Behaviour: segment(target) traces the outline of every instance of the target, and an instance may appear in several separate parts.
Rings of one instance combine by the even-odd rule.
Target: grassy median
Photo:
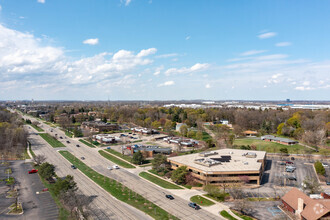
[[[89,167],[69,152],[67,151],[59,151],[59,153],[78,168],[82,172],[86,175],[92,180],[99,185],[117,199],[122,201],[144,212],[150,216],[155,219],[163,219],[161,220],[170,219],[177,220],[179,219],[170,214],[158,206],[143,197],[139,194],[131,190],[119,182],[116,181],[100,174]]]
[[[96,148],[94,145],[82,139],[79,139],[79,141],[88,146],[92,148]]]
[[[119,157],[123,159],[124,160],[129,161],[127,162],[131,162],[131,158],[132,159],[130,156],[124,155],[121,153],[112,149],[106,149],[104,150]]]
[[[97,151],[104,157],[109,160],[118,165],[125,168],[134,168],[136,167],[132,165],[112,155],[102,150]]]
[[[39,132],[44,132],[44,130],[36,125],[32,124],[28,124]]]
[[[62,147],[67,147],[64,144],[57,140],[53,137],[47,133],[40,133],[39,135],[53,147],[55,148]]]
[[[191,201],[201,206],[210,206],[215,204],[214,202],[203,197],[198,195],[191,197],[190,200]]]
[[[222,216],[227,219],[230,220],[238,220],[236,218],[230,215],[227,211],[224,210],[220,212],[221,216]]]
[[[160,186],[167,189],[183,189],[183,188],[179,186],[162,179],[146,172],[142,172],[138,175]]]

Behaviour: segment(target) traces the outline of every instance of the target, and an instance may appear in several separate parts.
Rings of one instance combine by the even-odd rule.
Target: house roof
[[[305,194],[297,188],[293,188],[281,198],[281,199],[295,210],[299,209],[298,208],[298,198],[304,199],[303,200],[305,205],[306,205],[301,214],[305,219],[310,220],[316,220],[330,212],[330,199],[312,199]]]
[[[257,134],[259,132],[248,130],[243,132],[245,134]]]
[[[271,135],[265,135],[261,137],[262,140],[266,139],[271,140],[283,142],[288,143],[298,143],[298,141],[289,139],[288,138],[284,138],[278,137]]]

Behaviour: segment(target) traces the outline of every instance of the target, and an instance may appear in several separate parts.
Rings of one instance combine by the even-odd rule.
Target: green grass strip
[[[198,195],[191,197],[190,200],[191,201],[201,206],[210,206],[215,204],[214,202],[203,197]]]
[[[250,217],[239,213],[233,210],[231,210],[235,215],[245,220],[254,220],[254,219]]]
[[[132,159],[130,156],[124,155],[119,152],[116,151],[112,149],[106,149],[104,150],[119,157],[123,159],[124,160],[129,161],[127,162],[131,162],[131,158]]]
[[[57,140],[53,137],[47,133],[40,133],[39,135],[53,147],[55,148],[62,147],[67,147],[64,144]]]
[[[79,139],[79,141],[92,148],[96,148],[94,145],[82,139]]]
[[[44,130],[36,125],[32,124],[29,125],[31,126],[39,132],[44,132]]]
[[[132,165],[112,155],[102,150],[97,151],[104,157],[109,160],[118,165],[125,168],[134,168],[136,167]]]
[[[182,189],[182,187],[176,185],[165,180],[159,178],[153,175],[146,172],[142,172],[138,174],[140,175],[138,176],[140,176],[160,186],[167,189]]]
[[[128,188],[121,183],[100,174],[89,167],[69,152],[67,151],[59,151],[59,153],[78,168],[82,172],[105,190],[109,192],[113,196],[119,200],[124,202],[144,212],[152,217],[152,218],[162,220],[170,219],[175,220],[179,219],[172,215],[153,203],[146,199],[144,197]]]
[[[230,220],[237,220],[237,219],[230,215],[227,211],[224,210],[220,212],[221,216],[222,216],[227,219]]]

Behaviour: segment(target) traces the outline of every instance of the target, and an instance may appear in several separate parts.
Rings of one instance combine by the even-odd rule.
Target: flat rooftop
[[[265,151],[238,150],[239,149],[221,149],[219,150],[215,150],[213,154],[206,157],[203,156],[199,153],[180,156],[172,157],[168,158],[169,161],[171,161],[186,165],[192,168],[195,168],[204,172],[227,172],[250,171],[260,171],[262,163],[257,161],[264,160],[266,153]],[[203,165],[197,161],[202,159],[206,160],[206,164]],[[208,166],[210,159],[212,161],[216,161],[216,163],[210,163],[213,165]],[[230,160],[226,159],[230,158]],[[248,156],[245,155],[248,154]]]

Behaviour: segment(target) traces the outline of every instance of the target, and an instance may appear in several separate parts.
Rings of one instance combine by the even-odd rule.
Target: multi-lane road
[[[165,194],[169,194],[169,192],[141,178],[137,175],[130,172],[125,169],[121,169],[109,171],[106,167],[113,164],[99,154],[97,148],[91,148],[74,139],[66,137],[65,139],[58,139],[67,146],[61,150],[68,150],[78,158],[85,157],[84,163],[96,171],[102,174],[118,181],[122,183],[129,188],[145,197],[150,201],[154,203],[170,213],[181,219],[223,219],[203,209],[199,210],[195,210],[188,207],[188,201],[178,197],[173,200],[169,200],[165,198]],[[53,148],[38,135],[30,135],[33,150],[37,154],[44,154],[49,162],[56,165],[56,171],[60,176],[73,175],[82,193],[88,196],[96,196],[91,205],[94,217],[100,219],[150,219],[150,217],[130,206],[117,200],[78,170],[73,170],[70,168],[71,164],[56,151],[60,148]],[[42,123],[42,128],[51,134],[55,132],[59,136],[65,137],[64,132],[57,128],[53,128],[46,124]],[[36,121],[33,117],[23,116],[28,118],[32,121]],[[35,132],[32,127],[28,130]],[[78,143],[81,147],[75,147]],[[65,142],[69,139],[70,143]]]

